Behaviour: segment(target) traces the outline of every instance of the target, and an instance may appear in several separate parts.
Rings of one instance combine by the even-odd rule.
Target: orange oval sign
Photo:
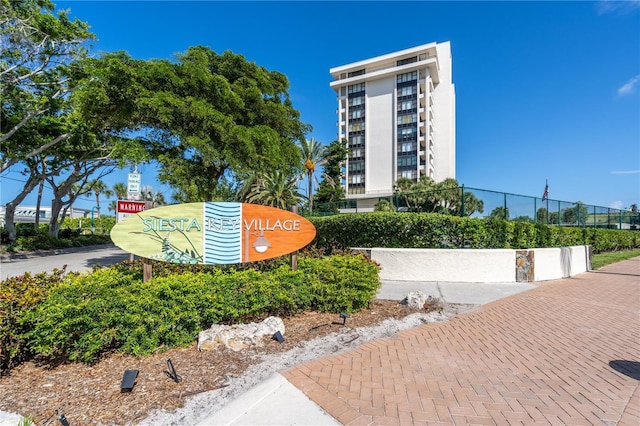
[[[244,203],[222,202],[206,202],[165,206],[143,211],[128,217],[115,225],[111,232],[112,241],[124,250],[142,257],[177,263],[226,264],[242,263],[268,259],[284,255],[302,248],[307,245],[315,238],[316,230],[312,223],[303,217],[291,212],[271,207]]]

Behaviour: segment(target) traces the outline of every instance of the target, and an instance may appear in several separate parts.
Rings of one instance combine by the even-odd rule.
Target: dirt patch
[[[203,415],[214,411],[276,372],[319,357],[353,348],[373,339],[392,336],[399,331],[430,322],[444,321],[452,316],[474,309],[474,305],[446,305],[441,312],[423,313],[391,300],[374,300],[370,307],[348,317],[344,323],[338,314],[309,312],[283,319],[286,329],[282,343],[269,338],[264,339],[261,346],[238,352],[225,349],[210,352],[198,351],[195,342],[191,347],[174,349],[144,357],[111,354],[93,366],[76,363],[52,367],[30,362],[13,369],[11,375],[0,378],[0,410],[32,416],[37,424],[57,424],[56,413],[64,414],[71,425],[113,425],[146,424],[150,425],[193,424]],[[132,392],[121,393],[120,386],[124,371],[129,369],[140,370]],[[167,358],[171,360],[181,380],[177,383],[167,375]]]

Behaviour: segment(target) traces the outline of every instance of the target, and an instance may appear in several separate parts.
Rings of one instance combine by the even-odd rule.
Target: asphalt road
[[[108,265],[116,263],[129,259],[130,254],[112,245],[107,246],[94,246],[60,250],[26,255],[3,255],[0,259],[0,280],[24,274],[26,272],[36,273],[43,272],[50,272],[56,268],[61,269],[65,264],[67,267],[67,271],[75,271],[80,272],[89,270],[95,265]]]

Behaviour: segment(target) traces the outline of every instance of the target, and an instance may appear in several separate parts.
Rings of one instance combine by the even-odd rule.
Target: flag
[[[542,201],[545,201],[547,198],[548,200],[549,190],[548,182],[547,182],[545,187],[544,192],[542,196]]]

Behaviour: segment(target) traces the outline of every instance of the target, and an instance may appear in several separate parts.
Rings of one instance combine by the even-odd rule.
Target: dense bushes
[[[43,250],[76,247],[80,247],[90,245],[103,244],[111,242],[110,236],[101,234],[92,234],[81,229],[65,228],[61,228],[58,234],[58,238],[49,235],[48,230],[48,225],[42,224],[37,230],[32,223],[21,223],[16,225],[16,240],[11,244],[4,247],[7,252],[13,252]],[[8,244],[8,238],[5,234],[2,240],[3,244]],[[105,218],[105,223],[109,223],[108,218]],[[110,218],[112,222],[115,219]]]
[[[379,286],[377,265],[358,255],[335,255],[322,258],[300,257],[297,272],[281,262],[269,270],[196,267],[194,272],[184,270],[177,274],[159,268],[158,278],[142,283],[140,262],[96,270],[92,274],[73,275],[61,282],[59,276],[51,276],[49,284],[41,273],[38,280],[20,277],[1,284],[13,288],[3,303],[2,312],[12,312],[12,318],[2,322],[2,349],[2,370],[30,356],[37,355],[89,362],[94,362],[105,352],[116,350],[138,355],[150,353],[155,350],[191,344],[200,331],[214,323],[237,323],[260,319],[270,315],[285,316],[307,310],[352,312],[367,306],[377,293]]]
[[[309,218],[317,228],[317,236],[313,243],[315,247],[328,253],[333,250],[354,247],[369,248],[373,247],[452,248],[464,247],[475,248],[532,248],[557,247],[590,244],[596,253],[640,247],[640,232],[634,231],[551,226],[533,223],[492,220],[425,213],[412,213],[378,212],[376,213],[361,213]]]
[[[54,270],[51,274],[41,273],[34,275],[27,273],[22,276],[7,279],[0,282],[0,372],[30,357],[32,353],[28,347],[28,342],[24,334],[30,329],[30,324],[25,320],[25,316],[39,305],[47,296],[50,290],[63,281],[64,269],[61,270]]]

